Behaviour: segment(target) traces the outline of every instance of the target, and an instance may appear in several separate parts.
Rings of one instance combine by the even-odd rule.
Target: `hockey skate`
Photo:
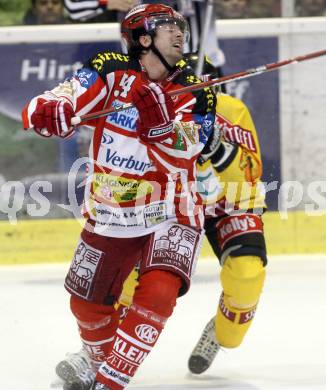
[[[90,389],[95,378],[95,374],[88,359],[87,352],[82,349],[77,353],[73,353],[67,354],[66,358],[58,363],[55,369],[56,373],[64,382],[63,389],[66,390],[90,390]]]
[[[216,340],[215,333],[215,317],[213,317],[207,324],[204,329],[200,338],[190,356],[188,363],[188,367],[192,374],[200,374],[207,370],[210,366],[221,347]]]

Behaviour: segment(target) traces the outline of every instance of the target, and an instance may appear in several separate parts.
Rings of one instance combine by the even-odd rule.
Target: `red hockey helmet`
[[[157,28],[165,24],[176,24],[184,34],[185,41],[189,40],[189,28],[186,19],[172,8],[162,4],[141,4],[130,10],[124,19],[121,25],[121,31],[122,37],[125,41],[128,49],[139,46],[138,38],[145,34],[154,35]]]

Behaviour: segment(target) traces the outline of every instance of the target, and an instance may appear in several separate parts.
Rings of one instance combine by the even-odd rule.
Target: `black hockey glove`
[[[202,164],[209,160],[210,160],[215,169],[219,172],[222,172],[232,162],[236,155],[238,150],[238,145],[227,142],[222,140],[220,129],[215,124],[214,130],[204,147],[198,160],[199,163]]]
[[[213,157],[218,151],[221,145],[221,132],[218,126],[215,123],[214,128],[214,129],[212,133],[206,143],[204,147],[198,160],[200,164],[202,164]]]

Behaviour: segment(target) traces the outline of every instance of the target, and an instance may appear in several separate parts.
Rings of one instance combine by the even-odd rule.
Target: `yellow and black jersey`
[[[217,99],[216,122],[217,129],[221,132],[222,141],[225,151],[225,157],[220,162],[218,166],[213,166],[211,159],[202,164],[197,164],[197,178],[199,185],[199,191],[206,208],[206,214],[214,216],[223,213],[228,213],[235,209],[245,210],[266,208],[264,188],[261,182],[262,170],[262,162],[259,142],[255,126],[249,111],[245,104],[240,100],[225,94],[220,94]]]

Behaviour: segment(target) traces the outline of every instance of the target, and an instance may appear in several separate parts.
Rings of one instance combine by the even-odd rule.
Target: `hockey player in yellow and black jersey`
[[[220,297],[217,313],[207,324],[188,361],[189,370],[195,374],[201,374],[210,366],[220,348],[234,348],[240,345],[252,322],[265,279],[265,266],[267,262],[265,241],[261,216],[265,208],[263,185],[260,181],[262,173],[262,164],[259,143],[255,126],[248,109],[242,101],[226,94],[218,94],[216,120],[214,135],[203,151],[197,165],[197,179],[201,196],[205,205],[205,228],[207,238],[221,265],[220,279],[223,290]],[[188,62],[193,66],[197,56],[190,56]],[[209,73],[209,62],[206,58],[206,72]]]

